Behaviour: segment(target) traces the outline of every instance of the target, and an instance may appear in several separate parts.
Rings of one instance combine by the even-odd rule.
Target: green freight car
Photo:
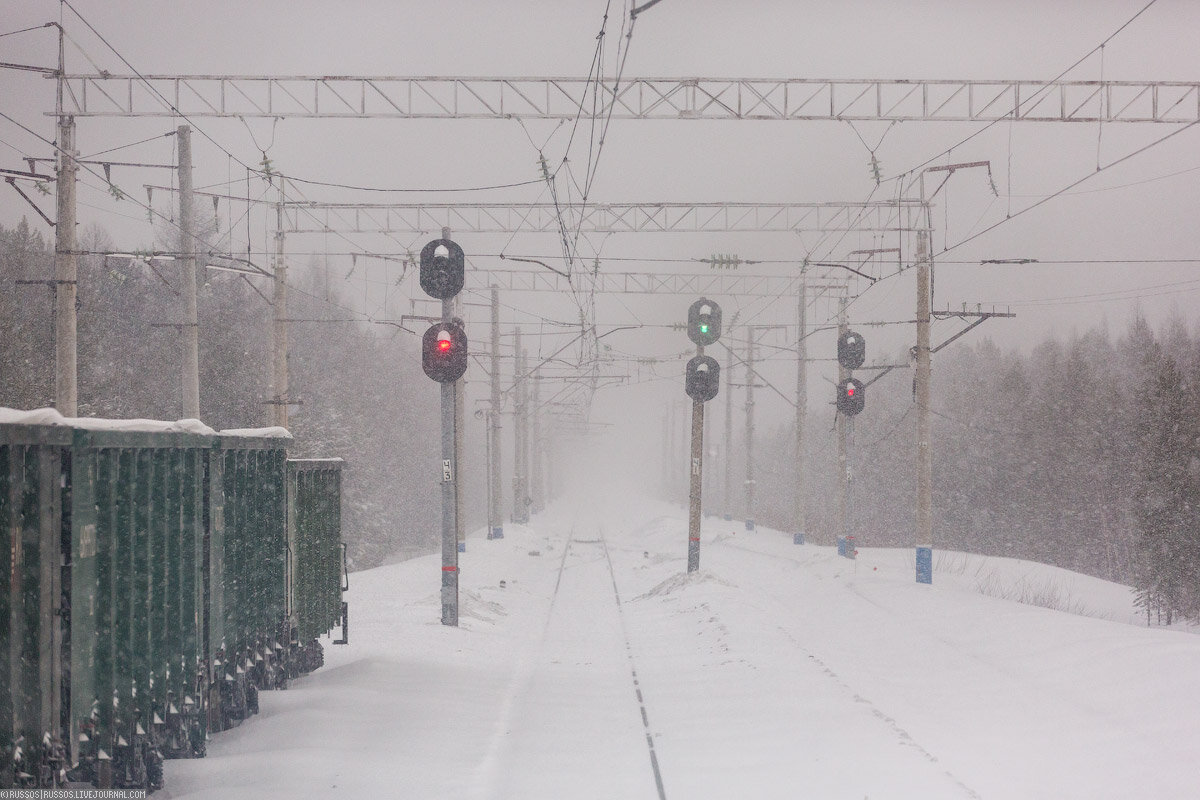
[[[0,574],[7,578],[0,586],[0,787],[50,788],[81,780],[101,787],[154,789],[162,785],[162,758],[202,756],[209,733],[235,725],[257,710],[257,691],[281,687],[320,663],[318,638],[341,623],[345,641],[344,566],[340,536],[340,459],[287,461],[288,435],[278,429],[220,434],[195,424],[66,420],[50,412],[0,414]]]

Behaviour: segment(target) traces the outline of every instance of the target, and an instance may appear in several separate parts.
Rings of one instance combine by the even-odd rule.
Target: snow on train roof
[[[285,438],[289,439],[293,438],[291,433],[285,428],[277,426],[270,426],[272,427],[236,429],[229,429],[221,430],[220,434],[226,436],[258,437],[261,438]]]
[[[196,419],[185,419],[174,421],[139,419],[107,419],[91,417],[66,418],[53,408],[44,408],[26,411],[0,407],[0,423],[27,425],[61,426],[96,431],[155,432],[185,433],[211,435],[218,435],[217,431]],[[285,428],[277,427],[233,429],[220,431],[220,435],[265,438],[293,438]]]

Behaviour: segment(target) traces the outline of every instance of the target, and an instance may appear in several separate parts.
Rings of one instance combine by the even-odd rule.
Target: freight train
[[[279,428],[215,432],[193,419],[174,423],[63,418],[51,409],[25,413],[0,408],[0,788],[100,787],[153,790],[162,786],[164,758],[204,756],[209,735],[236,725],[257,711],[259,691],[277,689],[323,664],[319,638],[341,627],[339,643],[347,643],[345,548],[341,541],[341,459],[288,459],[289,433]]]

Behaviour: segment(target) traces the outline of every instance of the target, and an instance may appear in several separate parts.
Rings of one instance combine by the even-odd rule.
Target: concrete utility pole
[[[688,572],[696,572],[699,568],[700,533],[702,492],[703,457],[704,402],[693,401],[692,406],[689,481],[689,532],[688,555]]]
[[[458,475],[454,458],[454,382],[447,381],[440,383],[441,450],[443,462],[443,477],[441,485],[442,513],[441,545],[442,557],[442,578],[441,589],[442,625],[458,626],[458,555],[457,538],[456,487]],[[448,322],[451,317],[449,300],[443,300],[443,321]]]
[[[685,457],[689,454],[691,429],[690,417],[688,413],[690,403],[690,399],[677,399],[675,430],[677,454],[673,461],[676,469],[678,489],[681,495],[685,488],[691,485],[688,476],[690,470],[689,463]]]
[[[501,398],[499,342],[500,338],[499,292],[494,285],[491,289],[491,390],[489,424],[490,455],[489,472],[488,539],[503,538],[502,487],[501,428],[500,424]]]
[[[663,407],[661,445],[661,481],[662,493],[667,500],[671,500],[670,473],[670,424],[669,403]]]
[[[454,482],[456,511],[455,515],[457,547],[459,552],[465,552],[466,547],[465,532],[464,493],[461,489],[461,482],[458,477],[465,473],[464,444],[465,415],[464,402],[465,390],[459,385],[463,379],[453,382],[455,390],[455,410],[454,443],[456,478]],[[456,313],[455,318],[461,318]]]
[[[671,401],[668,400],[663,409],[662,446],[663,450],[662,461],[662,485],[663,495],[669,502],[673,500],[673,495],[671,481]]]
[[[733,368],[734,354],[732,344],[733,340],[731,323],[729,334],[729,343],[726,347],[727,360],[725,372],[726,376],[725,399],[724,464],[724,480],[723,501],[725,509],[724,517],[726,521],[731,521],[733,517],[733,493],[732,489],[733,445]]]
[[[515,330],[515,350],[516,354],[514,376],[515,401],[514,448],[514,475],[512,480],[514,497],[513,521],[521,525],[528,522],[529,507],[526,501],[528,494],[527,486],[528,474],[527,461],[528,451],[526,383],[525,366],[525,354],[522,348],[520,327]]]
[[[711,463],[715,464],[717,453],[713,430],[714,425],[711,415],[706,415],[704,422],[703,437],[706,450],[706,455]],[[715,480],[712,474],[713,469],[705,470],[702,489],[705,497],[710,498],[710,504],[714,494],[714,484]]]
[[[465,532],[464,494],[459,476],[465,474],[464,444],[465,428],[465,384],[462,378],[453,382],[455,403],[454,410],[454,459],[456,475],[454,480],[455,512],[457,548],[459,552],[465,552],[466,545]],[[460,292],[450,300],[452,317],[461,323],[463,319],[462,304],[462,296]],[[450,240],[452,231],[449,227],[443,227],[441,233],[443,239]]]
[[[59,64],[56,103],[58,145],[56,179],[55,316],[55,407],[64,417],[77,417],[77,255],[76,234],[77,208],[76,204],[77,172],[74,117],[64,114],[63,99],[65,66],[64,33],[59,29]]]
[[[677,462],[677,448],[676,444],[677,428],[676,400],[672,399],[669,403],[667,413],[667,457],[666,461],[667,469],[666,475],[668,494],[673,500],[676,496],[677,484],[676,480]]]
[[[552,501],[558,496],[555,467],[556,462],[555,455],[555,449],[557,445],[558,427],[557,420],[550,418],[550,431],[546,435],[547,445],[542,452],[544,477],[543,482],[544,502],[548,503]]]
[[[458,474],[454,458],[455,449],[454,434],[454,381],[440,382],[441,449],[443,464],[443,477],[441,485],[442,513],[441,543],[442,559],[442,580],[441,587],[442,625],[458,626],[458,591],[459,585],[456,498],[456,489]],[[443,300],[443,322],[449,322],[451,305],[449,300]]]
[[[836,413],[836,426],[838,453],[837,469],[838,493],[837,533],[839,539],[844,539],[847,534],[848,500],[848,461],[847,444],[848,426],[853,422],[846,414]],[[838,319],[838,334],[839,338],[847,331],[846,313],[847,299],[844,294],[840,301]],[[839,386],[849,375],[848,371],[839,362],[838,371],[838,380]]]
[[[796,392],[795,427],[794,482],[794,544],[805,544],[806,528],[805,461],[805,446],[804,439],[807,399],[807,347],[806,332],[807,279],[802,278],[798,293],[797,385]]]
[[[541,424],[542,411],[540,405],[540,392],[541,376],[536,372],[531,376],[532,388],[532,401],[530,405],[531,425],[532,431],[530,440],[531,482],[530,492],[532,503],[532,510],[536,513],[544,510],[545,500],[543,477],[543,446]]]
[[[180,246],[185,308],[183,324],[181,328],[182,340],[182,417],[200,419],[199,390],[198,320],[197,275],[192,164],[191,129],[186,125],[177,127],[178,145],[179,198],[180,220]]]
[[[272,425],[287,428],[288,424],[288,344],[287,309],[287,267],[284,255],[285,240],[284,211],[286,196],[285,178],[279,174],[279,198],[276,208],[275,254],[273,303],[271,397],[272,415]]]
[[[917,235],[917,335],[915,384],[917,419],[917,439],[916,580],[920,583],[932,583],[932,535],[930,419],[929,413],[931,373],[930,327],[931,307],[931,260],[927,235],[923,230]]]
[[[703,473],[703,438],[705,417],[704,412],[705,401],[693,398],[691,421],[689,471],[689,528],[687,572],[698,572],[700,557],[700,538],[702,507]],[[704,356],[704,345],[697,345],[697,357]]]
[[[748,325],[747,330],[746,379],[746,469],[745,492],[745,530],[755,530],[754,513],[754,490],[755,486],[754,469],[754,398],[753,393],[755,377],[754,364],[755,356],[753,327]]]

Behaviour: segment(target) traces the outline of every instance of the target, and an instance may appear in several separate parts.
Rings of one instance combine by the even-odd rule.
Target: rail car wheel
[[[66,782],[66,774],[67,754],[62,742],[56,738],[52,740],[48,739],[44,743],[41,766],[43,785],[47,788],[54,788]]]
[[[289,685],[289,671],[286,664],[277,655],[272,658],[272,664],[269,674],[269,688],[277,690],[286,690]]]
[[[146,752],[144,759],[145,768],[146,790],[153,791],[163,788],[164,784],[163,755],[147,742],[145,746]]]
[[[224,680],[220,685],[220,708],[221,730],[227,730],[240,724],[244,716],[241,694],[238,690],[238,683],[234,676],[226,676]]]
[[[130,761],[125,788],[139,789],[143,789],[147,788],[146,766],[140,747],[135,745],[132,749],[133,753]]]
[[[190,740],[192,757],[197,758],[203,758],[206,754],[206,737],[204,732],[198,721],[194,721],[189,727],[189,736]]]

